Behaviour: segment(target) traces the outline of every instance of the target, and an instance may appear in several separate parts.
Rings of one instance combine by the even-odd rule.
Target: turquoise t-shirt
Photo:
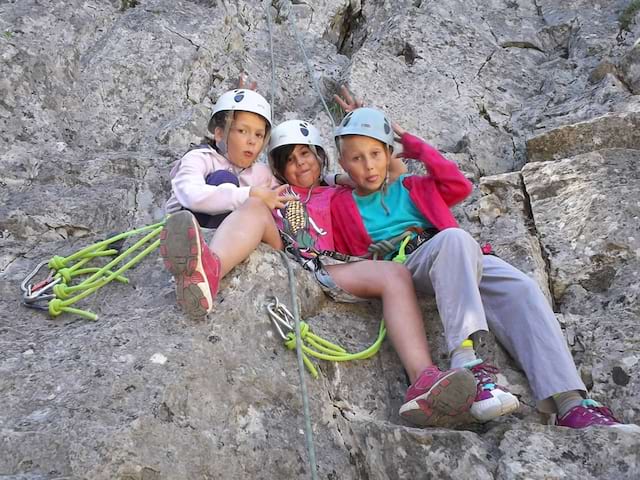
[[[384,202],[389,211],[388,215],[381,203],[381,191],[364,196],[357,195],[354,190],[353,196],[363,220],[365,228],[374,242],[385,240],[398,236],[411,227],[417,227],[423,229],[432,227],[431,223],[423,216],[410,199],[409,192],[404,186],[402,180],[408,175],[402,175],[394,182],[388,186],[387,192],[384,196]]]

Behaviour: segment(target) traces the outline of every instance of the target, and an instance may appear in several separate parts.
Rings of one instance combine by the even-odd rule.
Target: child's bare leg
[[[338,286],[356,296],[363,298],[381,298],[383,303],[383,313],[386,327],[391,341],[412,383],[424,369],[433,364],[428,345],[422,317],[417,302],[410,272],[402,265],[390,262],[363,261],[346,264],[326,266],[326,269]]]
[[[406,393],[404,403],[400,409],[400,415],[411,423],[426,426],[447,426],[459,423],[460,414],[466,412],[473,402],[476,391],[476,382],[471,372],[465,369],[459,369],[443,372],[433,365],[426,338],[425,330],[418,306],[410,273],[403,265],[387,262],[364,261],[341,265],[337,265],[326,267],[332,278],[338,286],[361,298],[378,297],[382,299],[385,322],[391,340],[398,355],[410,378],[411,384]]]
[[[244,260],[263,242],[277,249],[282,249],[283,245],[276,225],[270,210],[260,199],[249,198],[242,206],[227,216],[218,228],[209,246],[219,256],[221,263],[221,270],[220,279],[237,265]]]

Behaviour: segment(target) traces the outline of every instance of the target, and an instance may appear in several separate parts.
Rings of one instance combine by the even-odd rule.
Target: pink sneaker
[[[214,300],[218,291],[221,266],[219,258],[208,247],[202,237],[197,221],[191,212],[184,210],[171,215],[167,220],[161,234],[160,253],[164,260],[165,265],[175,278],[177,302],[191,318],[202,318],[212,310]]]
[[[430,366],[424,370],[413,384],[408,389],[405,396],[405,401],[399,412],[401,417],[416,425],[425,426],[438,426],[443,427],[452,425],[456,423],[456,417],[468,411],[474,399],[476,384],[474,377],[467,369],[454,369],[443,372],[435,366]]]
[[[500,371],[496,367],[489,365],[481,360],[469,364],[464,366],[470,369],[473,373],[477,382],[477,389],[475,399],[470,409],[472,416],[480,422],[487,422],[503,415],[511,413],[519,408],[519,401],[517,397],[511,393],[504,387],[496,383],[495,375]]]
[[[610,409],[591,399],[584,399],[580,405],[572,408],[563,416],[556,419],[556,425],[569,428],[580,429],[594,426],[598,426],[614,428],[624,431],[640,433],[640,426],[633,424],[624,424],[618,421],[613,415]]]

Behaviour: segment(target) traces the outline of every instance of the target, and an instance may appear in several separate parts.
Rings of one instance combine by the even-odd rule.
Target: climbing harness
[[[374,260],[383,258],[392,253],[397,253],[390,260],[399,263],[403,263],[407,260],[408,256],[425,243],[430,240],[438,234],[439,230],[432,228],[428,228],[424,230],[418,230],[411,228],[399,235],[390,239],[372,243],[368,248],[368,252]],[[490,243],[483,243],[480,247],[483,254],[497,256]]]
[[[47,311],[53,318],[65,313],[72,313],[91,320],[97,320],[97,315],[89,311],[73,307],[73,305],[89,296],[105,285],[114,280],[127,284],[129,280],[122,274],[137,264],[145,257],[158,248],[160,241],[158,237],[165,222],[157,223],[122,233],[83,248],[67,257],[55,256],[49,260],[41,262],[25,278],[21,283],[22,297],[22,304],[27,307]],[[138,234],[146,234],[126,250],[121,251],[124,241]],[[102,266],[88,266],[89,262],[99,257],[114,257]],[[43,280],[32,283],[32,281],[45,267],[49,269],[49,273]],[[80,281],[73,283],[77,279],[87,276]]]
[[[398,245],[403,243],[407,239],[411,240],[412,232],[410,231],[405,231],[399,235],[390,239],[377,242],[369,245],[368,250],[369,255],[371,255],[374,260],[383,259],[389,254],[396,252],[398,249]]]

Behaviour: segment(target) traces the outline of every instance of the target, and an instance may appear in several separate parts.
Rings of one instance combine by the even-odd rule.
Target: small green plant
[[[120,11],[124,11],[128,9],[129,8],[133,8],[137,6],[139,2],[138,0],[121,0],[121,2]]]
[[[620,25],[622,30],[630,31],[629,27],[634,20],[636,15],[640,9],[640,0],[632,0],[622,13],[620,14],[619,19]]]
[[[9,39],[13,38],[14,34],[14,32],[8,30],[4,32],[4,36],[8,39]]]
[[[339,104],[333,100],[329,102],[328,107],[331,114],[335,122],[338,123],[341,121],[344,116],[345,112]]]

